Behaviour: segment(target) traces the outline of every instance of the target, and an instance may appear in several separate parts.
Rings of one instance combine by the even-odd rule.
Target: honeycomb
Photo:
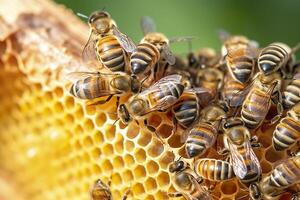
[[[70,27],[62,27],[63,19],[50,12],[39,12],[19,17],[14,23],[19,24],[20,29],[10,33],[0,43],[0,142],[0,187],[3,193],[0,199],[49,200],[55,199],[74,200],[89,200],[89,190],[94,181],[99,178],[105,182],[112,181],[111,188],[114,199],[120,199],[127,189],[131,188],[132,192],[128,199],[155,200],[168,199],[167,192],[174,192],[167,166],[179,155],[186,157],[184,150],[184,144],[180,142],[182,129],[172,135],[172,121],[169,113],[154,113],[149,116],[149,124],[156,128],[157,132],[167,145],[162,144],[153,133],[143,127],[133,123],[126,127],[120,123],[113,125],[116,119],[116,98],[103,105],[87,106],[85,102],[74,98],[70,95],[65,86],[64,75],[66,71],[74,71],[81,68],[80,57],[81,49],[84,44],[85,37],[77,36]],[[260,161],[264,175],[269,173],[276,162],[286,157],[286,152],[279,153],[274,151],[271,145],[271,139],[273,128],[266,125],[256,132],[262,147],[254,150]],[[234,178],[233,180],[217,183],[206,181],[207,185],[215,185],[212,194],[222,200],[239,199],[247,195],[247,190]],[[61,11],[86,30],[89,30],[63,8],[47,3],[50,8]],[[213,148],[202,157],[221,158]],[[222,139],[220,135],[217,144],[222,144]],[[78,41],[72,41],[73,37],[78,37]],[[33,23],[25,23],[29,20]]]

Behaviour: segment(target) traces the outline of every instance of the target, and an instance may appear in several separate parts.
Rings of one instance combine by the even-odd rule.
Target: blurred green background
[[[220,41],[217,34],[217,30],[222,28],[233,34],[243,34],[259,42],[261,47],[273,42],[278,41],[286,43],[293,46],[300,42],[300,1],[292,0],[254,0],[250,1],[236,0],[146,0],[57,0],[57,2],[63,4],[67,7],[72,9],[75,13],[79,12],[87,15],[96,10],[104,9],[110,13],[117,23],[121,31],[132,37],[134,41],[138,42],[142,37],[142,33],[140,29],[139,23],[141,16],[146,15],[150,16],[155,20],[158,31],[165,33],[168,37],[177,36],[195,36],[199,39],[193,41],[193,50],[207,46],[220,49]],[[188,51],[188,45],[185,43],[172,44],[172,49],[176,52],[182,54]],[[296,55],[300,56],[299,51]]]

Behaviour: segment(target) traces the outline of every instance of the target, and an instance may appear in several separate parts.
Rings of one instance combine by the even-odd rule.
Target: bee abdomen
[[[279,165],[276,167],[275,168],[270,176],[269,183],[271,186],[280,188],[287,187],[288,187],[293,184],[299,183],[300,177],[300,157],[298,156],[296,156]]]
[[[125,61],[126,56],[120,44],[117,39],[113,36],[108,35],[102,38],[97,42],[96,47],[98,57],[104,66],[114,72],[117,71],[124,71],[125,69],[126,62]]]
[[[202,177],[211,181],[222,181],[226,180],[231,179],[235,176],[233,170],[232,166],[229,162],[220,160],[212,159],[201,159],[197,160],[195,165],[196,167],[196,173]]]
[[[135,51],[136,52],[133,52],[131,56],[130,61],[131,70],[133,74],[139,74],[146,71],[148,67],[148,70],[150,70],[153,65],[158,61],[160,54],[157,48],[153,45],[149,43],[142,43],[138,45]]]
[[[264,119],[269,109],[270,105],[271,104],[265,105],[265,98],[267,98],[267,96],[260,91],[254,89],[254,91],[250,92],[246,99],[245,100],[242,107],[241,116],[247,128],[252,129],[256,128]]]
[[[276,71],[282,66],[288,56],[288,53],[281,45],[277,44],[272,44],[270,45],[264,49],[262,51],[259,57],[258,62],[259,69],[266,74]]]
[[[236,79],[242,83],[243,83],[247,82],[250,78],[251,77],[254,65],[253,64],[253,60],[250,58],[246,56],[242,56],[232,60],[232,69],[231,69]]]
[[[100,97],[107,96],[107,94],[102,92],[105,87],[107,91],[109,86],[109,85],[105,79],[101,79],[100,77],[88,77],[82,80],[79,80],[72,85],[70,91],[71,94],[76,97],[82,99],[92,99]]]
[[[299,102],[300,102],[300,80],[293,80],[286,88],[285,92],[284,90],[283,103],[285,109],[289,108],[293,106]]]
[[[276,149],[274,150],[281,151],[287,149],[288,149],[300,139],[300,123],[295,121],[292,118],[288,117],[284,117],[276,127],[275,131],[274,132],[272,140],[273,140],[273,147]]]
[[[190,130],[186,143],[185,148],[186,148],[186,152],[190,158],[201,155],[213,145],[216,139],[217,134],[217,130],[211,125],[204,122],[200,122],[200,123],[196,125],[193,129]]]
[[[196,99],[187,99],[189,100],[185,100],[177,102],[173,107],[173,109],[174,115],[179,124],[186,128],[192,124],[196,119],[198,116],[198,108]]]

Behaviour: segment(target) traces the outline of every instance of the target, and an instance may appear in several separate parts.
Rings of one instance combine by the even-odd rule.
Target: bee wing
[[[248,142],[245,142],[246,154],[247,154],[246,156],[250,158],[252,162],[251,162],[250,166],[250,170],[257,173],[261,173],[261,166],[259,161],[251,146],[251,145],[250,141],[246,141]]]
[[[202,107],[207,106],[207,105],[213,98],[213,92],[211,90],[204,88],[199,87],[197,88],[191,88],[184,91],[189,92],[196,94],[198,98],[199,103]]]
[[[125,50],[127,52],[131,53],[136,49],[136,45],[135,44],[130,37],[129,37],[125,34],[124,34],[115,26],[113,26],[113,33],[117,38],[121,45]]]
[[[300,73],[298,73],[294,75],[293,78],[295,80],[299,80],[300,78]]]
[[[194,176],[190,175],[193,182],[193,184],[196,188],[197,191],[199,191],[197,192],[202,194],[198,195],[197,196],[197,197],[195,197],[191,195],[190,196],[192,200],[196,200],[200,199],[198,197],[200,196],[202,197],[201,199],[210,200],[212,200],[212,198],[209,193],[207,189],[203,186],[199,184]]]
[[[219,39],[223,42],[224,42],[232,35],[230,33],[223,29],[220,29],[216,32],[218,32]]]
[[[88,61],[98,60],[97,59],[96,53],[95,46],[97,40],[97,36],[93,30],[91,30],[90,33],[89,38],[83,49],[82,54],[82,59],[87,62]]]
[[[68,73],[66,76],[66,79],[74,83],[75,82],[79,81],[77,80],[82,80],[89,77],[99,77],[100,75],[100,73],[96,72],[70,72],[72,73]]]
[[[246,165],[243,157],[239,152],[236,146],[232,144],[230,143],[232,142],[228,142],[229,146],[230,153],[231,157],[231,160],[233,168],[235,175],[241,179],[242,179],[246,176],[247,172],[247,167]]]
[[[169,48],[169,45],[164,45],[162,48],[162,54],[163,56],[170,65],[174,65],[176,61],[176,58]]]
[[[141,24],[141,28],[144,34],[145,35],[152,32],[156,32],[156,25],[154,21],[151,17],[147,16],[143,16],[141,19],[140,26]]]
[[[196,39],[196,37],[190,36],[181,36],[177,37],[173,37],[169,39],[169,43],[182,42],[189,42],[194,39]]]

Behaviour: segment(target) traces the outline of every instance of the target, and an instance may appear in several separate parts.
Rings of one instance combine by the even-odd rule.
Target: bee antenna
[[[121,119],[119,118],[115,120],[113,124],[113,126]]]
[[[105,6],[100,10],[103,11],[106,9],[106,6]]]
[[[89,17],[81,13],[76,13],[76,15],[82,18],[86,19],[90,18]]]

